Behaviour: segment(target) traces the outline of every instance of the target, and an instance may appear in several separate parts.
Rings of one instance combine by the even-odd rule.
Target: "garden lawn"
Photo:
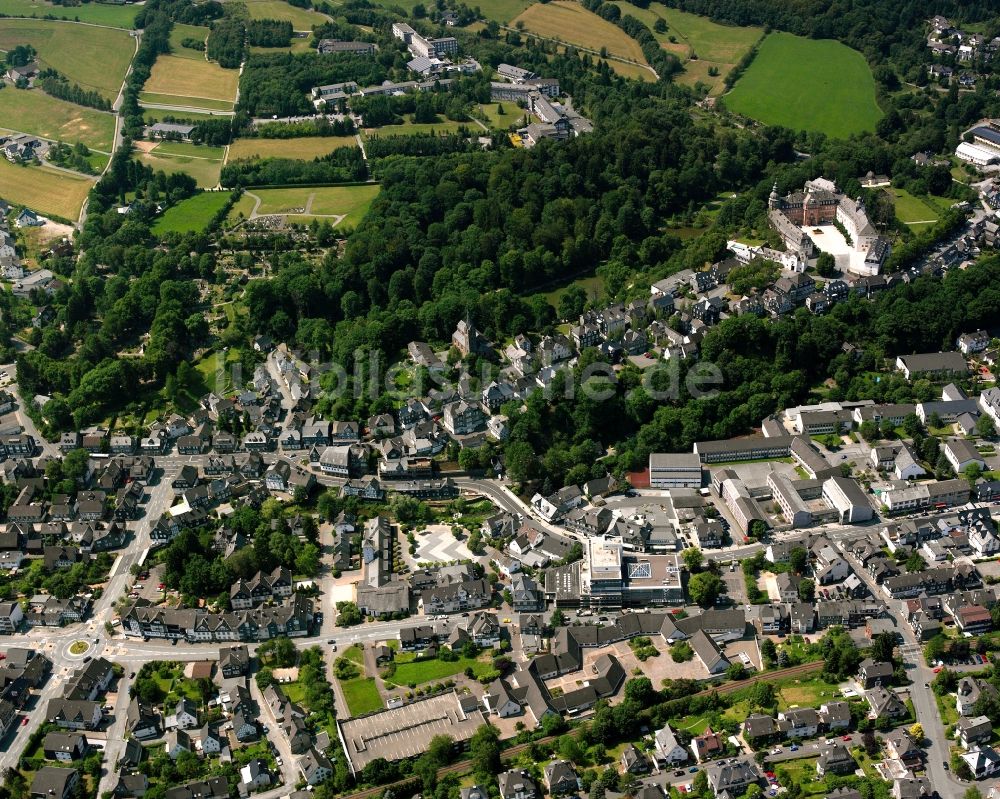
[[[597,51],[606,48],[609,54],[635,61],[643,65],[647,63],[638,43],[618,27],[586,9],[578,3],[565,0],[553,0],[553,2],[532,4],[518,16],[514,22],[515,26],[522,22],[524,30],[543,37]]]
[[[782,770],[786,772],[791,783],[800,787],[805,795],[811,795],[826,794],[828,790],[825,781],[817,775],[816,766],[818,756],[785,761],[771,765],[775,771]]]
[[[383,703],[373,678],[359,677],[340,682],[341,687],[348,705],[352,718],[366,713],[383,709]]]
[[[172,232],[185,233],[203,231],[216,215],[226,204],[231,196],[230,192],[204,192],[184,200],[168,209],[153,225],[152,230],[155,234],[161,235]]]
[[[0,0],[0,14],[11,17],[23,16],[28,17],[38,17],[53,16],[58,18],[127,29],[133,28],[137,9],[135,5],[115,5],[92,2],[83,5],[69,6],[56,5],[38,0]]]
[[[835,40],[813,40],[780,32],[768,35],[761,44],[756,58],[725,99],[726,107],[733,111],[771,125],[781,125],[794,130],[818,131],[840,138],[874,129],[882,114],[876,102],[874,80],[869,67],[862,54]]]
[[[0,197],[12,204],[24,205],[44,215],[56,217],[71,223],[75,223],[85,200],[95,181],[83,176],[77,176],[46,167],[13,165],[5,159],[0,159]]]
[[[237,160],[274,157],[307,160],[326,155],[340,147],[358,147],[357,141],[354,136],[337,136],[323,137],[317,136],[285,139],[251,138],[239,139],[230,146],[228,160],[233,161]]]
[[[0,23],[0,49],[8,50],[19,44],[30,44],[36,48],[40,65],[54,69],[65,75],[71,83],[75,83],[88,90],[96,90],[109,100],[116,99],[135,50],[135,41],[130,34],[122,30],[48,20],[2,19]]]
[[[113,142],[115,119],[113,114],[81,106],[49,96],[39,89],[21,90],[8,86],[0,91],[0,117],[7,128],[71,144],[80,142],[93,149],[109,152]]]
[[[437,659],[397,663],[395,673],[389,680],[398,685],[418,685],[429,682],[445,679],[464,672],[466,668],[471,667],[478,677],[492,670],[492,664],[480,660],[460,657],[454,661],[444,661]]]
[[[814,707],[818,708],[822,703],[836,699],[837,687],[829,684],[818,677],[796,681],[792,680],[776,683],[775,687],[778,697],[778,706],[780,711],[793,706]]]

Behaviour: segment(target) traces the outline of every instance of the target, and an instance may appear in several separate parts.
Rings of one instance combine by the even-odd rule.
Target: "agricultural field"
[[[183,47],[181,42],[187,39],[195,39],[204,42],[208,36],[209,28],[202,26],[197,26],[178,23],[174,23],[170,36],[171,54],[180,58],[205,61],[205,55],[204,51]]]
[[[218,183],[223,161],[224,148],[195,145],[181,142],[164,142],[154,145],[146,141],[137,146],[139,153],[137,159],[156,170],[161,170],[167,173],[180,172],[191,175],[197,181],[197,185],[202,188],[214,188]]]
[[[5,126],[18,131],[68,143],[81,142],[92,149],[109,152],[113,142],[115,119],[113,114],[84,107],[49,96],[39,89],[19,90],[8,86],[0,91],[0,118]]]
[[[856,133],[873,130],[882,113],[876,102],[873,76],[862,54],[835,40],[811,40],[785,33],[772,33],[764,39],[752,64],[724,99],[728,109],[768,124],[781,125],[795,130],[820,131],[835,137],[846,137]]]
[[[95,181],[83,176],[77,176],[45,167],[21,166],[12,164],[0,158],[0,197],[11,203],[25,205],[43,214],[61,218],[73,222],[77,220],[84,202]]]
[[[229,192],[203,192],[187,199],[168,209],[155,223],[152,228],[154,233],[160,235],[171,232],[183,233],[194,232],[201,232],[227,203],[231,195]]]
[[[344,217],[337,224],[356,226],[365,215],[380,189],[376,183],[353,186],[311,187],[272,189],[250,189],[233,209],[235,213],[243,212],[249,218],[244,201],[248,198],[253,199],[258,215],[274,215],[291,214],[297,220],[308,221],[314,217]],[[255,206],[249,206],[252,213]]]
[[[170,104],[215,110],[231,109],[235,101],[239,76],[238,70],[224,69],[215,63],[172,55],[161,55],[155,62],[149,79],[145,84],[141,99],[147,102]]]
[[[577,3],[570,0],[553,0],[553,2],[534,4],[525,9],[513,22],[516,27],[522,22],[524,30],[542,37],[597,51],[604,46],[609,54],[634,61],[645,66],[646,62],[638,43],[618,27],[587,10]]]
[[[315,11],[296,7],[280,0],[245,0],[251,19],[268,19],[289,20],[295,30],[311,31],[314,26],[322,25],[328,18],[324,15]]]
[[[285,139],[251,138],[237,140],[230,146],[228,160],[233,160],[275,157],[309,160],[325,155],[340,147],[357,147],[357,141],[354,136],[340,136],[322,137],[317,136]]]
[[[7,50],[19,44],[30,44],[36,48],[40,64],[54,69],[67,76],[69,80],[88,90],[96,90],[111,101],[116,98],[135,50],[135,40],[126,31],[58,21],[43,20],[1,19],[0,24],[0,49]]]
[[[92,2],[72,7],[57,5],[41,0],[0,0],[0,14],[10,17],[39,17],[52,16],[62,19],[96,24],[125,29],[134,28],[134,20],[138,9],[132,5],[114,5]]]

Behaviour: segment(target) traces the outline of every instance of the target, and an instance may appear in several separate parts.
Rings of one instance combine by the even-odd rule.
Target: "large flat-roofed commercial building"
[[[422,754],[426,750],[428,742],[436,735],[447,735],[460,745],[467,741],[485,721],[474,696],[469,702],[459,698],[454,691],[406,704],[401,707],[343,721],[338,721],[343,746],[353,773],[358,773],[370,762],[379,758],[395,761]]]
[[[695,453],[652,453],[649,457],[649,465],[650,487],[659,489],[680,488],[700,488],[702,484],[702,466],[700,457]]]
[[[620,539],[597,536],[589,539],[587,556],[582,571],[582,585],[583,593],[589,596],[591,605],[617,607],[622,606],[623,582],[623,571],[622,564],[623,546]]]
[[[626,556],[623,560],[622,565],[624,576],[623,605],[635,607],[660,606],[685,603],[680,565],[676,554],[665,555],[644,555]]]
[[[762,460],[789,457],[792,436],[780,436],[760,437],[695,442],[693,450],[703,463],[720,463],[734,461]]]
[[[852,479],[838,476],[827,479],[823,484],[822,495],[825,501],[833,508],[837,510],[841,523],[857,523],[870,520],[874,514],[873,508],[861,487]]]

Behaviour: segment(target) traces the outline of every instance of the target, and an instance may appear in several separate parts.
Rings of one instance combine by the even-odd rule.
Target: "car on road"
[[[942,667],[938,666],[933,669],[933,673],[937,674],[938,673],[941,671]]]
[[[158,588],[159,590],[163,590],[166,589],[166,585],[162,582],[158,584]]]
[[[852,740],[852,736],[850,735],[844,735],[841,740],[847,742]]]
[[[679,777],[684,776],[686,772],[685,771],[684,769],[679,769],[674,771],[673,775],[677,777]]]
[[[790,751],[794,752],[799,750],[797,749],[799,749],[798,745],[793,744],[790,748]]]
[[[689,773],[697,773],[699,769],[697,768],[699,767],[693,767],[689,769]]]
[[[943,766],[944,770],[948,771],[950,768],[948,761],[942,761]]]
[[[830,738],[826,738],[824,743],[827,745],[831,745],[834,744],[834,739]]]

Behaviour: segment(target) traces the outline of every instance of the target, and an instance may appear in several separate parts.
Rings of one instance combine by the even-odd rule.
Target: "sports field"
[[[231,196],[231,192],[203,192],[187,199],[168,209],[155,223],[152,228],[154,233],[160,235],[170,232],[186,233],[203,231],[214,217],[225,205]]]
[[[872,130],[883,114],[875,102],[874,79],[862,54],[834,40],[812,40],[785,33],[772,33],[765,38],[753,63],[725,98],[725,104],[731,110],[768,124],[781,125],[795,130],[820,131],[835,137],[846,137],[852,134]]]
[[[20,90],[9,86],[0,91],[0,124],[11,129],[69,143],[81,142],[90,148],[109,152],[112,145],[115,123],[113,114],[84,107],[49,96],[40,89]]]
[[[183,47],[181,43],[186,39],[194,39],[204,42],[208,35],[209,30],[207,27],[190,25],[179,23],[174,23],[170,36],[171,54],[181,58],[205,61],[205,52],[194,49]]]
[[[8,16],[44,17],[50,15],[60,19],[72,20],[127,29],[134,27],[134,20],[138,9],[133,5],[115,5],[90,2],[84,5],[70,6],[55,5],[41,0],[0,0],[0,14]]]
[[[218,183],[223,161],[224,148],[194,145],[182,142],[162,142],[149,149],[150,143],[137,143],[138,159],[155,170],[161,170],[167,173],[180,172],[191,175],[201,188],[214,188]]]
[[[256,203],[256,197],[261,201],[257,209],[257,215],[282,214],[292,214],[292,221],[306,221],[313,217],[345,217],[337,224],[352,226],[357,225],[365,215],[380,189],[376,183],[356,186],[310,187],[271,189],[249,189],[233,211],[242,211],[249,217],[244,202],[248,196]]]
[[[245,0],[251,19],[268,19],[287,20],[291,22],[295,30],[311,31],[314,26],[321,25],[328,21],[326,16],[318,12],[293,6],[282,0]]]
[[[129,64],[135,52],[135,41],[126,31],[58,21],[42,20],[2,19],[0,23],[0,49],[8,50],[19,44],[31,44],[38,51],[39,62],[58,71],[85,89],[98,91],[110,100],[114,100],[120,88]]]
[[[45,215],[53,215],[75,223],[85,200],[95,181],[81,176],[77,176],[45,167],[23,166],[11,164],[5,159],[0,159],[0,197],[11,203],[22,204]]]
[[[282,139],[255,138],[239,139],[230,146],[228,161],[247,159],[275,157],[308,160],[325,155],[340,147],[357,147],[357,142],[354,136],[333,136],[331,137],[309,137]]]
[[[514,24],[523,23],[524,30],[543,37],[564,42],[597,51],[606,46],[608,54],[647,64],[638,43],[618,27],[587,10],[578,3],[570,0],[553,0],[553,2],[532,4],[514,20]]]
[[[155,63],[149,79],[144,86],[142,98],[150,102],[165,102],[148,98],[156,96],[171,98],[173,103],[178,105],[216,109],[220,106],[230,109],[235,101],[239,75],[238,70],[224,69],[215,63],[172,55],[161,55]]]

